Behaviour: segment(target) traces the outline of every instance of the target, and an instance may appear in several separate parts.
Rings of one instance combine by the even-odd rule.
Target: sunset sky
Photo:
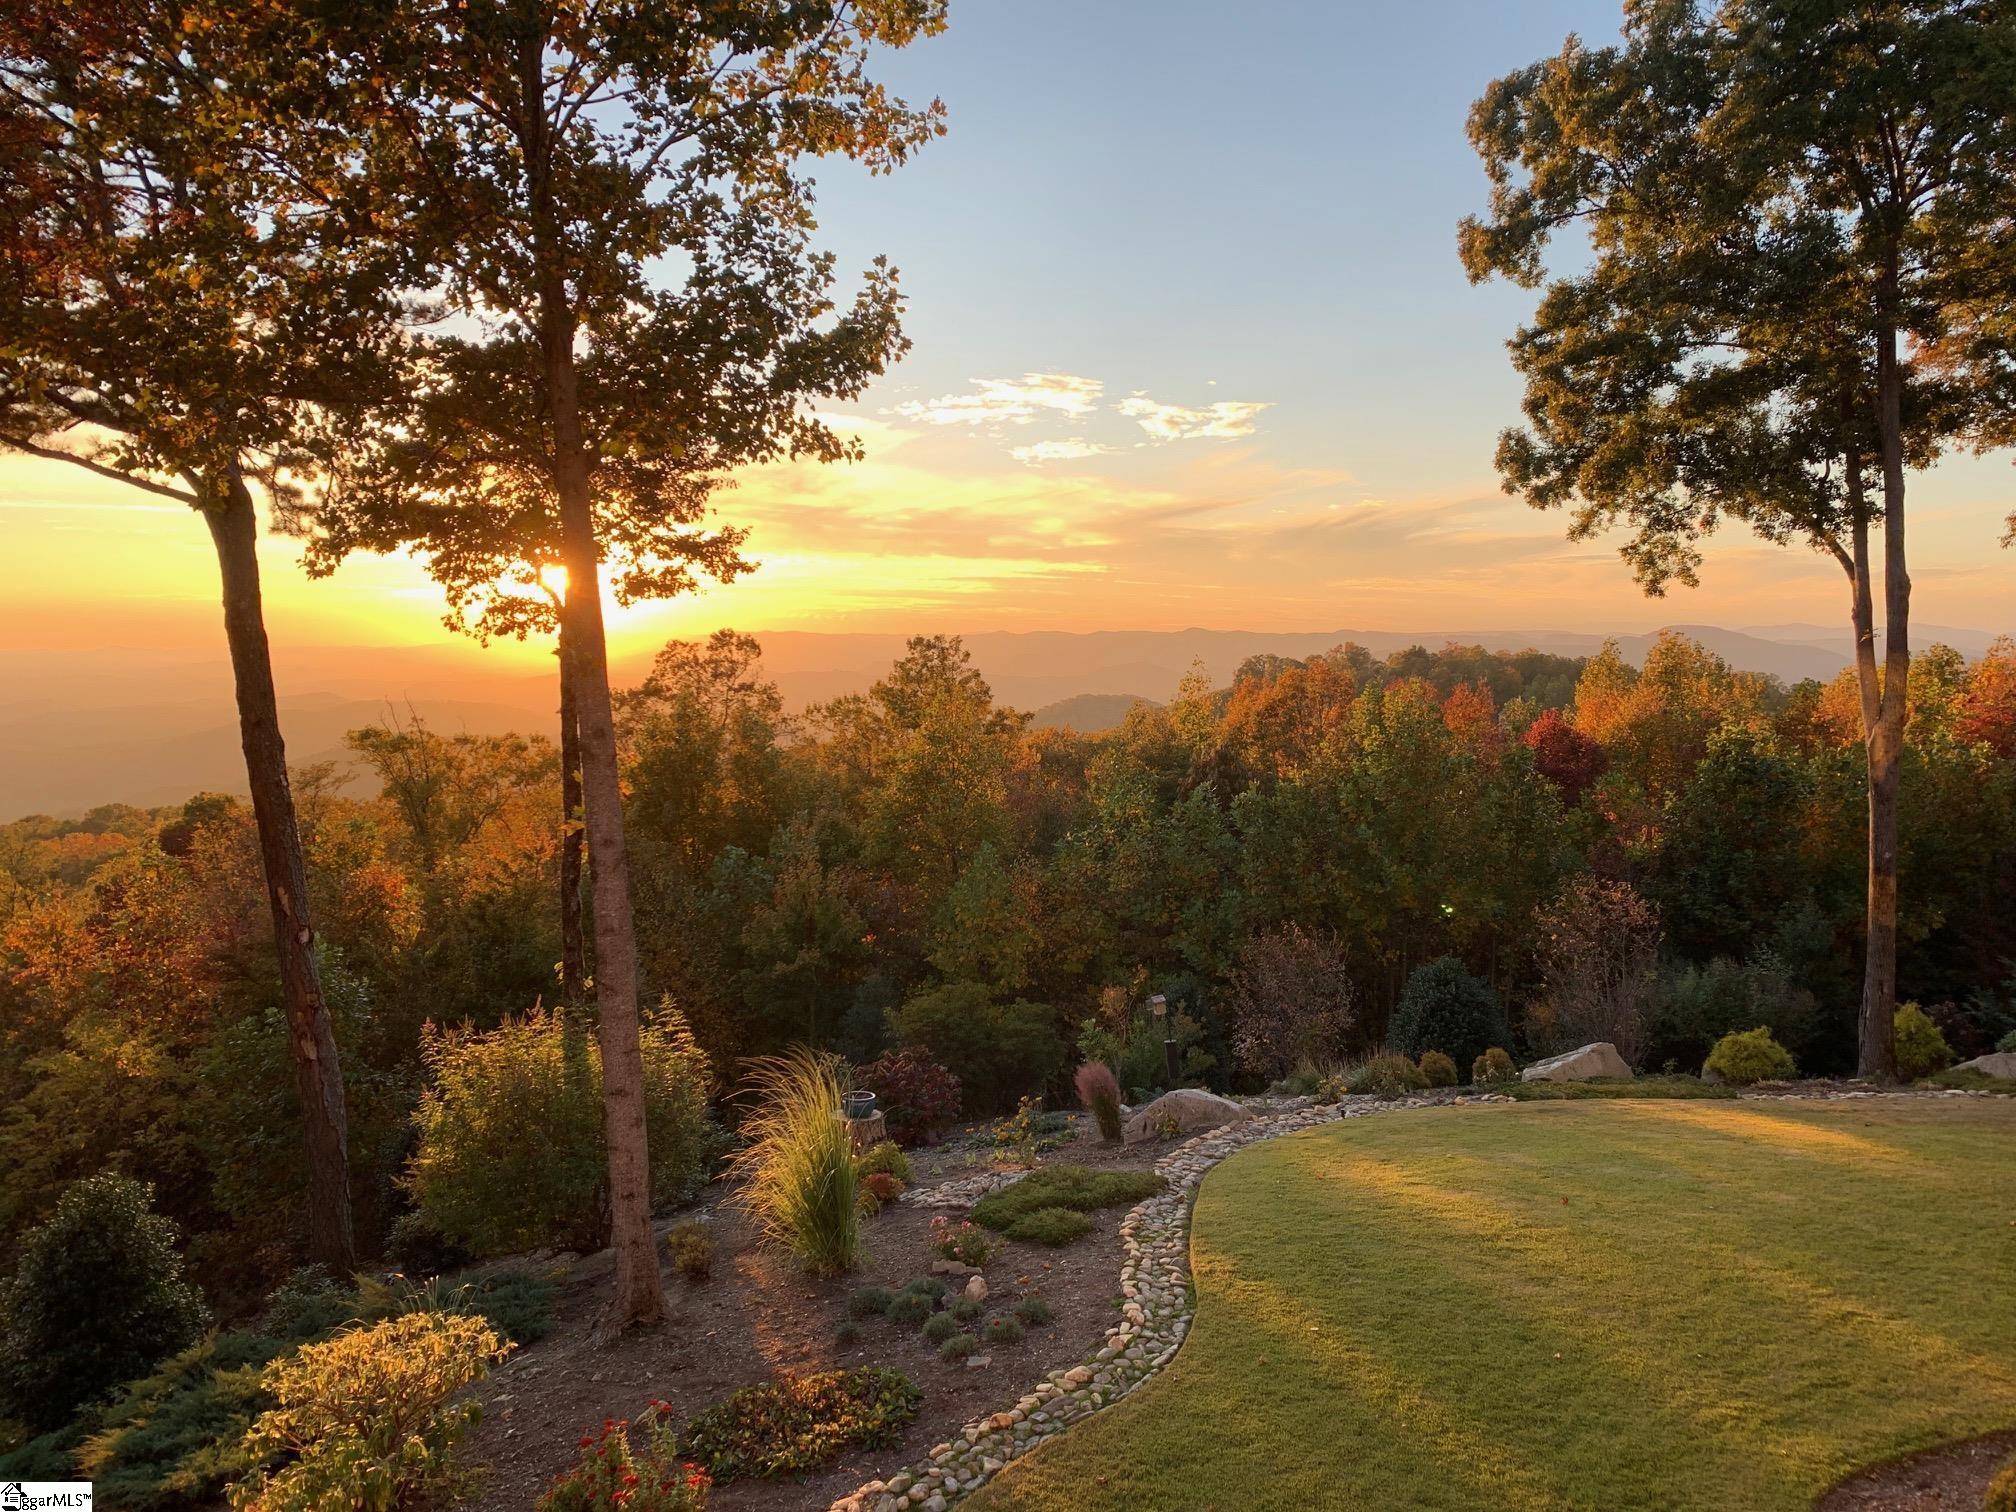
[[[886,179],[827,164],[819,171],[825,242],[851,271],[885,251],[903,272],[913,354],[837,421],[868,445],[865,464],[752,472],[720,500],[724,516],[749,525],[760,570],[734,586],[619,618],[617,637],[632,644],[713,629],[1329,628],[1637,630],[1668,622],[1838,624],[1846,588],[1832,564],[1729,532],[1712,549],[1703,589],[1645,601],[1608,543],[1567,546],[1562,522],[1501,495],[1490,461],[1497,431],[1517,418],[1518,387],[1502,346],[1533,296],[1465,282],[1453,246],[1456,220],[1483,203],[1484,177],[1462,134],[1467,106],[1489,79],[1557,48],[1570,30],[1605,39],[1616,31],[1618,0],[1213,6],[1182,0],[954,0],[949,32],[885,63],[901,90],[947,101],[951,134]],[[215,568],[203,530],[184,510],[54,464],[0,460],[0,522],[18,600],[0,645],[217,644]],[[1955,460],[1917,483],[1913,521],[1917,615],[1924,623],[2016,628],[2016,554],[1995,549],[2016,477],[2000,458]],[[303,580],[288,542],[267,543],[272,634],[339,644],[438,641],[439,597],[411,561],[358,561],[327,583]]]

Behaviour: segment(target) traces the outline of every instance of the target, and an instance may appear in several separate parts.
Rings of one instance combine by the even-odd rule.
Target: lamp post
[[[1148,1000],[1152,1016],[1164,1030],[1163,1041],[1168,1082],[1173,1089],[1178,1083],[1180,1078],[1177,1045],[1177,1040],[1168,1033],[1168,1007],[1165,994],[1154,994]]]

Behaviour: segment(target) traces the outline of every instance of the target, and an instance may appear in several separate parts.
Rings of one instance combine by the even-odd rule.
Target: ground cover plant
[[[1495,1092],[1523,1102],[1607,1100],[1662,1100],[1729,1099],[1736,1096],[1734,1088],[1686,1076],[1663,1075],[1634,1078],[1630,1080],[1616,1079],[1579,1082],[1515,1081],[1495,1088]]]
[[[2016,1291],[1982,1284],[2008,1257],[2007,1206],[1979,1198],[2016,1185],[2016,1105],[1977,1100],[1775,1103],[1623,1101],[1464,1109],[1343,1122],[1260,1145],[1231,1159],[1202,1184],[1191,1234],[1199,1313],[1174,1364],[1135,1395],[1011,1466],[968,1503],[974,1512],[1110,1512],[1139,1507],[1534,1509],[1585,1506],[1804,1512],[1822,1490],[1865,1464],[2016,1424]]]
[[[788,1375],[739,1391],[690,1420],[682,1442],[687,1453],[718,1482],[794,1474],[818,1466],[848,1448],[882,1448],[895,1442],[922,1402],[922,1391],[898,1371],[870,1368]]]
[[[1164,1182],[1152,1172],[1135,1170],[1097,1171],[1081,1166],[1062,1164],[1042,1168],[983,1198],[971,1211],[975,1224],[1009,1234],[1016,1225],[1048,1210],[1061,1209],[1083,1214],[1108,1206],[1131,1205],[1161,1190]]]

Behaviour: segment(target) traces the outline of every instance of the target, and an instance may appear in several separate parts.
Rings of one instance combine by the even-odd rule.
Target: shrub
[[[1517,1068],[1509,1054],[1503,1048],[1492,1046],[1472,1062],[1472,1084],[1483,1086],[1514,1081],[1518,1078]]]
[[[1727,1033],[1759,1026],[1770,1029],[1775,1040],[1789,1047],[1806,1042],[1817,1011],[1813,995],[1799,986],[1779,958],[1766,949],[1744,964],[1719,957],[1702,966],[1690,963],[1666,966],[1657,975],[1653,999],[1650,1063],[1659,1063],[1670,1058],[1683,1065],[1702,1061],[1715,1042]]]
[[[422,1312],[478,1317],[512,1345],[534,1343],[551,1331],[556,1283],[520,1265],[501,1266],[467,1283],[451,1286],[438,1278],[423,1284],[396,1275],[383,1279],[365,1276],[358,1279],[354,1316],[366,1323]]]
[[[974,1335],[964,1332],[954,1334],[942,1342],[939,1348],[940,1358],[949,1362],[966,1359],[977,1351],[978,1341]]]
[[[1893,1038],[1898,1074],[1903,1080],[1914,1081],[1930,1076],[1952,1065],[1955,1057],[1939,1028],[1916,1002],[1904,1004],[1897,1009],[1893,1023]]]
[[[2012,1458],[1995,1476],[1987,1488],[1982,1512],[2016,1512],[2016,1458]]]
[[[488,1031],[427,1029],[421,1050],[432,1080],[415,1115],[420,1137],[407,1179],[420,1216],[440,1234],[482,1256],[551,1245],[586,1251],[603,1246],[608,1223],[603,1196],[607,1172],[599,1049],[583,1027],[559,1014],[537,1011]],[[647,1016],[641,1029],[652,1198],[660,1207],[677,1201],[699,1185],[715,1141],[706,1109],[711,1073],[683,1018],[668,1005]]]
[[[243,1445],[254,1418],[273,1404],[263,1384],[263,1368],[291,1346],[280,1339],[246,1331],[210,1336],[162,1362],[152,1373],[126,1386],[78,1453],[75,1472],[93,1481],[98,1502],[105,1507],[160,1512],[192,1512],[219,1504],[229,1483],[261,1467]]]
[[[710,1279],[713,1254],[712,1238],[703,1224],[689,1220],[675,1225],[666,1235],[667,1255],[674,1267],[690,1282],[698,1284]]]
[[[984,1309],[980,1301],[963,1295],[954,1299],[948,1308],[949,1315],[962,1323],[969,1323],[978,1317]]]
[[[891,1174],[878,1171],[867,1173],[861,1177],[861,1189],[873,1199],[876,1209],[895,1201],[904,1189],[904,1184]]]
[[[960,1322],[946,1311],[933,1314],[925,1320],[920,1331],[923,1338],[933,1345],[940,1345],[948,1338],[961,1331]]]
[[[1997,1053],[2016,1053],[2016,1030],[2012,1030],[2001,1038],[1996,1044],[1995,1049]]]
[[[358,1318],[358,1298],[354,1292],[338,1284],[320,1264],[298,1267],[269,1296],[260,1318],[260,1329],[272,1338],[301,1343],[329,1332]]]
[[[1026,1326],[1037,1326],[1049,1323],[1054,1316],[1051,1307],[1039,1296],[1031,1294],[1021,1298],[1014,1304],[1014,1315]]]
[[[1438,1050],[1431,1050],[1422,1054],[1417,1067],[1430,1087],[1452,1087],[1458,1085],[1458,1074],[1456,1064],[1450,1056]]]
[[[1353,990],[1341,941],[1333,932],[1308,931],[1293,923],[1252,936],[1241,949],[1230,978],[1227,1004],[1233,1053],[1242,1068],[1263,1078],[1277,1078],[1302,1062],[1317,1062],[1340,1052],[1354,1021]]]
[[[1559,896],[1537,915],[1538,963],[1545,990],[1529,1011],[1528,1035],[1536,1046],[1559,1051],[1598,1041],[1612,1043],[1628,1065],[1639,1065],[1647,1045],[1661,928],[1657,910],[1627,884],[1584,875],[1571,880]],[[1488,1036],[1486,1043],[1503,1043],[1503,1033]]]
[[[537,1502],[537,1512],[701,1512],[707,1503],[711,1480],[702,1468],[680,1457],[677,1437],[670,1425],[667,1403],[653,1403],[641,1420],[647,1443],[641,1456],[631,1441],[631,1424],[606,1419],[598,1432],[581,1437],[577,1464],[556,1478]]]
[[[857,1164],[863,1176],[885,1174],[892,1177],[903,1186],[908,1186],[913,1180],[911,1163],[901,1147],[892,1141],[884,1140],[874,1145],[864,1152]]]
[[[1024,1336],[1023,1326],[1011,1315],[992,1319],[986,1326],[983,1336],[988,1344],[1005,1345],[1020,1342]]]
[[[433,1276],[462,1268],[479,1258],[468,1246],[443,1234],[421,1213],[408,1212],[394,1220],[387,1235],[386,1256],[404,1275]]]
[[[186,1278],[173,1224],[151,1210],[152,1189],[121,1175],[105,1174],[70,1183],[49,1220],[26,1233],[15,1248],[15,1274],[0,1287],[0,1413],[38,1429],[53,1428],[112,1387],[144,1375],[161,1360],[195,1342],[209,1319],[198,1289]]]
[[[1010,1109],[1021,1095],[1037,1093],[1063,1066],[1066,1050],[1050,1006],[1022,1001],[1000,1005],[985,986],[969,982],[955,982],[911,995],[896,1014],[897,1034],[903,1043],[922,1047],[959,1079],[966,1108],[977,1115]]]
[[[1347,1077],[1346,1084],[1349,1092],[1355,1095],[1399,1096],[1408,1092],[1426,1089],[1428,1083],[1418,1066],[1404,1055],[1386,1054],[1374,1058],[1354,1068]]]
[[[897,1294],[887,1287],[874,1286],[856,1290],[849,1297],[847,1306],[850,1317],[858,1319],[886,1314]]]
[[[841,1322],[835,1329],[834,1340],[836,1347],[849,1348],[859,1343],[865,1335],[859,1322],[850,1319]]]
[[[934,1300],[927,1293],[905,1291],[895,1294],[883,1314],[892,1322],[905,1325],[918,1323],[933,1313],[935,1305]]]
[[[1039,1169],[982,1199],[972,1210],[973,1221],[1003,1233],[1017,1220],[1042,1209],[1062,1208],[1084,1213],[1106,1207],[1135,1203],[1162,1190],[1163,1180],[1150,1171],[1097,1171],[1077,1165],[1055,1165]]]
[[[263,1380],[276,1405],[258,1416],[243,1441],[245,1453],[261,1464],[280,1456],[281,1468],[256,1472],[231,1487],[231,1504],[242,1512],[322,1512],[335,1506],[377,1512],[447,1506],[469,1480],[455,1460],[457,1442],[481,1412],[477,1401],[452,1399],[510,1350],[480,1318],[419,1311],[302,1348],[268,1367]]]
[[[944,1297],[948,1289],[944,1281],[935,1276],[920,1276],[908,1281],[902,1289],[905,1292],[923,1294],[935,1303]]]
[[[855,1269],[863,1259],[857,1167],[846,1123],[840,1115],[846,1089],[843,1066],[835,1059],[800,1049],[785,1056],[755,1062],[749,1080],[760,1101],[742,1129],[751,1142],[734,1156],[731,1165],[744,1184],[734,1199],[752,1218],[764,1243],[791,1253],[813,1274],[838,1275]]]
[[[939,1258],[954,1261],[972,1267],[982,1267],[995,1249],[995,1242],[973,1223],[940,1215],[931,1219],[931,1249]]]
[[[1092,1228],[1092,1222],[1085,1214],[1066,1207],[1046,1207],[1023,1214],[1012,1221],[1004,1231],[1010,1239],[1053,1247],[1062,1247],[1084,1236]]]
[[[1121,1098],[1118,1082],[1111,1068],[1101,1061],[1088,1061],[1080,1066],[1074,1077],[1075,1090],[1082,1105],[1093,1114],[1103,1139],[1109,1143],[1118,1143],[1122,1137]]]
[[[888,1052],[855,1073],[857,1085],[875,1092],[893,1141],[902,1146],[914,1146],[934,1138],[939,1130],[957,1120],[961,1103],[960,1081],[921,1048],[910,1047]]]
[[[1504,1012],[1491,986],[1467,972],[1456,957],[1443,957],[1417,968],[1408,978],[1392,1018],[1390,1033],[1395,1048],[1410,1058],[1434,1049],[1468,1062],[1494,1044],[1504,1043],[1508,1036]]]
[[[869,1367],[812,1374],[787,1374],[737,1392],[690,1420],[685,1448],[718,1482],[796,1474],[819,1466],[848,1448],[883,1449],[899,1442],[902,1428],[914,1417],[923,1394],[906,1376],[885,1368]]]
[[[1797,1074],[1792,1056],[1773,1039],[1768,1028],[1760,1027],[1752,1030],[1725,1035],[1713,1048],[1704,1066],[1704,1075],[1711,1072],[1733,1086],[1746,1086],[1762,1080],[1786,1080]]]
[[[1707,1082],[1694,1077],[1674,1075],[1670,1076],[1641,1076],[1628,1081],[1620,1079],[1585,1082],[1513,1082],[1503,1089],[1506,1094],[1519,1101],[1615,1099],[1658,1100],[1730,1098],[1735,1097],[1734,1087]]]

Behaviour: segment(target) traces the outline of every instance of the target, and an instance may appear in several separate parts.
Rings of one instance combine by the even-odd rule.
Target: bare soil
[[[2016,1451],[2016,1430],[1939,1448],[1869,1468],[1830,1490],[1815,1503],[1815,1512],[1980,1512],[1990,1481]]]
[[[741,1388],[781,1372],[877,1365],[900,1369],[925,1392],[920,1413],[894,1448],[851,1454],[800,1480],[738,1481],[716,1489],[710,1505],[724,1512],[822,1508],[867,1481],[914,1462],[974,1418],[1007,1407],[1051,1370],[1076,1365],[1099,1347],[1118,1310],[1119,1229],[1126,1207],[1101,1210],[1085,1238],[1060,1249],[1006,1242],[984,1268],[990,1296],[973,1332],[1029,1294],[1041,1295],[1056,1315],[1014,1345],[981,1345],[986,1365],[942,1361],[916,1328],[869,1317],[857,1344],[843,1349],[834,1341],[852,1291],[870,1285],[896,1286],[931,1271],[928,1224],[941,1210],[896,1203],[866,1222],[869,1263],[851,1278],[824,1281],[808,1277],[789,1260],[758,1249],[748,1225],[717,1187],[703,1202],[661,1225],[698,1218],[715,1240],[712,1278],[693,1284],[668,1267],[664,1275],[672,1320],[663,1327],[604,1343],[594,1332],[612,1261],[607,1252],[572,1263],[562,1284],[553,1333],[512,1356],[480,1389],[486,1413],[467,1443],[469,1458],[487,1471],[481,1488],[467,1505],[488,1512],[522,1512],[577,1457],[580,1438],[608,1419],[635,1419],[656,1399],[667,1401],[680,1421]],[[991,1169],[995,1156],[970,1129],[939,1146],[910,1152],[917,1188]],[[1079,1120],[1071,1143],[1041,1156],[1041,1162],[1141,1168],[1150,1165],[1165,1148],[1153,1142],[1126,1149],[1100,1143],[1096,1130]]]

